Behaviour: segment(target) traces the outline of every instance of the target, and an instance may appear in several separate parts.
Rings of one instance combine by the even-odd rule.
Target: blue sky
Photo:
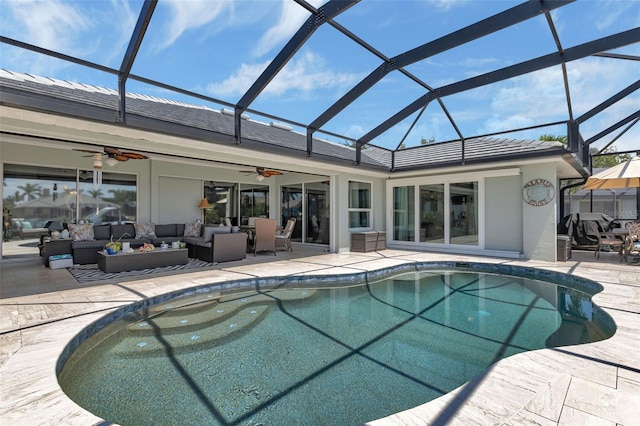
[[[309,15],[292,0],[190,0],[174,1],[160,0],[131,73],[227,101],[235,104]],[[1,1],[0,34],[113,68],[119,67],[143,1],[103,0]],[[307,125],[379,65],[382,61],[325,23],[311,38],[249,108],[302,123]],[[389,58],[514,6],[521,1],[407,0],[363,0],[336,18],[337,22]],[[465,137],[568,119],[561,70],[558,66],[442,99]],[[557,51],[544,15],[406,67],[409,72],[434,88]],[[580,0],[553,11],[552,16],[564,49],[595,39],[640,26],[640,0]],[[325,126],[328,131],[357,139],[425,93],[425,89],[398,72],[392,72]],[[640,78],[639,62],[593,57],[567,63],[574,118],[581,115]],[[6,69],[117,89],[116,77],[1,44],[0,63]],[[458,136],[437,102],[432,102],[424,112],[415,129],[406,136],[405,147],[418,145],[422,137],[439,141],[454,139]],[[580,126],[585,140],[639,109],[640,90]],[[210,104],[129,80],[127,90],[219,108],[221,104]],[[415,114],[374,140],[376,145],[395,148],[407,132]],[[621,151],[640,148],[640,125],[636,125],[614,144]],[[564,125],[511,134],[507,137],[537,139],[540,134],[565,134]],[[640,43],[614,52],[640,56]],[[602,148],[618,131],[595,144]],[[253,119],[272,121],[252,113]],[[325,1],[309,1],[317,7]],[[329,140],[344,141],[327,135]]]

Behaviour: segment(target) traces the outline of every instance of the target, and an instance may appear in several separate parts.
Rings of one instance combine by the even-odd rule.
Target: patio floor
[[[394,250],[365,253],[327,253],[321,248],[300,245],[291,253],[279,251],[277,255],[248,255],[246,260],[221,264],[202,270],[134,279],[105,281],[78,284],[66,269],[51,270],[42,266],[40,257],[5,258],[0,263],[0,421],[4,425],[89,425],[99,423],[101,419],[87,412],[68,399],[59,387],[55,375],[56,362],[63,348],[84,326],[118,306],[180,288],[238,278],[281,275],[337,274],[379,269],[408,262],[450,260],[510,264],[564,272],[599,281],[605,290],[594,297],[594,301],[613,317],[618,327],[616,334],[608,340],[591,344],[521,353],[497,362],[483,375],[442,397],[418,407],[370,423],[377,425],[471,424],[610,425],[635,425],[640,414],[640,265],[620,263],[615,253],[603,253],[599,262],[591,252],[575,252],[569,262],[550,263]]]

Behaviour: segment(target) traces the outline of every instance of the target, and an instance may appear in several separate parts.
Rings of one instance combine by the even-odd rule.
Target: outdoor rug
[[[183,265],[179,265],[136,270],[114,273],[106,273],[100,270],[96,264],[78,265],[68,268],[68,270],[76,280],[80,283],[102,280],[116,279],[130,277],[139,277],[154,274],[197,269],[212,266],[216,263],[207,262],[197,259],[189,259],[188,263]]]

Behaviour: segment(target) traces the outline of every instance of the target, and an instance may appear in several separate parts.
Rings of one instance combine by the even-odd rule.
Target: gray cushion
[[[97,240],[109,240],[111,237],[111,225],[107,224],[108,225],[98,225],[94,226],[94,239]]]
[[[126,233],[129,235],[124,238],[135,238],[136,234],[134,224],[120,224],[118,225],[111,225],[111,233],[114,239],[114,241],[121,237]]]
[[[207,226],[204,230],[203,236],[204,240],[204,242],[210,242],[212,239],[212,235],[217,234],[226,234],[231,233],[231,227],[224,227],[216,226],[210,227],[212,226]]]
[[[77,249],[94,249],[97,251],[103,249],[106,242],[105,240],[94,240],[92,241],[73,241],[72,243],[72,247],[74,250]]]
[[[157,238],[166,237],[173,237],[177,236],[176,231],[176,225],[174,224],[168,224],[160,225],[156,224],[155,227],[155,234]]]
[[[190,244],[195,245],[199,242],[204,242],[203,237],[183,237],[182,241],[183,241]]]

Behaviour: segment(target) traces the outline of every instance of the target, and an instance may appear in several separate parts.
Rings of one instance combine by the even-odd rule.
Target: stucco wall
[[[485,248],[491,250],[500,250],[522,252],[523,246],[523,225],[521,190],[521,176],[491,177],[485,180],[486,199],[485,234]]]
[[[523,207],[523,225],[522,229],[523,235],[523,252],[525,258],[546,261],[556,262],[557,235],[556,218],[557,188],[556,168],[554,163],[547,163],[522,167],[522,180],[521,185],[523,186],[528,182],[535,179],[545,179],[553,184],[553,188],[555,192],[554,198],[550,203],[543,205],[531,205],[525,202],[524,198],[520,195],[520,201]]]

